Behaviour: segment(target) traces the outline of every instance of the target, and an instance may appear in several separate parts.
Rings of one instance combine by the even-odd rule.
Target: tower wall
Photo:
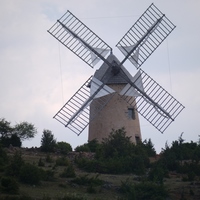
[[[130,107],[130,106],[125,100],[121,98],[121,96],[117,94],[118,93],[122,90],[125,85],[126,84],[116,84],[112,85],[107,85],[113,89],[117,92],[112,98],[106,105],[95,117],[90,123],[89,126],[89,136],[88,140],[90,141],[94,139],[97,139],[100,143],[104,137],[106,139],[112,130],[112,129],[116,130],[125,127],[126,134],[127,136],[131,136],[131,141],[136,144],[138,140],[141,140],[141,134],[138,114],[134,107]],[[96,114],[96,110],[98,106],[96,101],[94,99],[90,106],[90,116],[92,117]]]

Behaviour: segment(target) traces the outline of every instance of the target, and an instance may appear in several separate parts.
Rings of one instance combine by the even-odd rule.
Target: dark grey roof
[[[106,84],[124,84],[128,83],[127,80],[128,79],[130,80],[132,78],[131,74],[127,71],[123,65],[120,68],[120,70],[118,74],[114,75],[113,70],[112,72],[112,67],[109,66],[104,62],[100,68],[95,72],[94,77],[95,77],[101,81]],[[120,64],[119,60],[112,54],[110,54],[107,59],[108,62],[111,63],[114,61],[117,62],[118,66]]]

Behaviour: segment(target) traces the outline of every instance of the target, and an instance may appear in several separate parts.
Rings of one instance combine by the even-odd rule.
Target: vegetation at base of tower
[[[149,156],[155,156],[156,152],[150,139],[148,142],[146,141],[143,144],[142,142],[136,145],[131,142],[130,137],[126,137],[126,133],[124,128],[117,130],[112,130],[108,138],[104,138],[102,143],[97,145],[96,143],[95,155],[95,159],[93,160],[82,157],[76,158],[76,162],[79,167],[89,172],[107,173],[114,174],[129,173],[144,174],[146,169],[150,164],[149,160]],[[84,148],[86,145],[84,143]]]
[[[97,150],[100,146],[100,145],[96,139],[94,139],[90,141],[89,142],[82,145],[76,147],[75,150],[77,152],[96,152]]]

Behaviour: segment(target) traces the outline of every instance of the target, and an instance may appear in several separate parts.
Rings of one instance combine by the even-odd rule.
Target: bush
[[[67,158],[63,157],[59,158],[57,158],[56,161],[56,165],[59,166],[68,166],[69,164],[69,160]]]
[[[3,177],[1,180],[1,184],[0,188],[3,193],[16,194],[18,194],[19,190],[19,185],[15,179],[10,177]]]
[[[43,167],[45,166],[45,164],[42,159],[41,157],[38,162],[38,166]]]
[[[50,170],[46,170],[40,169],[41,180],[46,181],[54,181],[55,177],[54,179],[54,171]]]
[[[163,185],[158,185],[154,183],[150,182],[145,182],[137,184],[135,184],[131,183],[129,179],[124,182],[121,182],[121,187],[120,185],[119,191],[127,197],[125,198],[129,200],[139,199],[158,200],[165,199],[168,197],[168,193],[166,189],[165,189]]]
[[[53,163],[53,160],[50,154],[47,154],[45,159],[47,163]]]
[[[56,147],[57,151],[61,153],[62,154],[66,155],[73,150],[72,149],[72,148],[70,144],[65,142],[57,142]]]
[[[135,186],[136,198],[138,199],[142,199],[155,200],[166,199],[168,197],[168,193],[166,189],[165,190],[164,185],[158,185],[154,183],[150,182],[143,182],[145,183],[136,184]]]
[[[39,168],[31,164],[27,163],[25,164],[21,167],[21,168],[19,177],[21,182],[32,185],[38,185],[40,182],[42,178],[42,176]]]
[[[75,150],[77,152],[96,152],[99,147],[101,146],[96,139],[90,141],[89,142],[82,145],[76,147]]]
[[[5,166],[8,162],[8,158],[7,154],[1,145],[0,143],[0,171],[4,171],[4,168]]]
[[[75,171],[72,165],[70,164],[69,166],[64,169],[64,170],[60,175],[60,177],[65,178],[72,178],[76,176]]]
[[[6,174],[9,176],[19,177],[20,172],[21,168],[24,164],[24,161],[22,157],[21,152],[19,152],[17,151],[12,158],[11,157],[10,163],[7,167],[6,170]]]
[[[71,182],[79,185],[89,186],[91,185],[95,186],[99,186],[103,184],[103,181],[97,177],[99,177],[98,173],[95,177],[87,177],[89,176],[88,174],[86,175],[80,176],[72,180]]]
[[[88,144],[82,144],[84,145],[77,146],[75,149],[76,152],[90,152],[90,148],[89,148]]]

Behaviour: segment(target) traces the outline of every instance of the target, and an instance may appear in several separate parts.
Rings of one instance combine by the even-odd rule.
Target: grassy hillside
[[[0,199],[36,199],[40,200],[67,199],[82,199],[86,200],[99,199],[110,200],[119,199],[134,199],[134,194],[127,196],[127,192],[132,184],[141,184],[145,185],[146,179],[146,175],[137,176],[133,174],[123,174],[118,175],[90,173],[80,170],[74,162],[74,157],[79,157],[88,156],[88,154],[78,153],[71,153],[67,156],[65,156],[53,153],[50,154],[28,149],[11,149],[5,149],[10,160],[16,158],[20,151],[21,158],[25,163],[29,163],[34,166],[48,172],[49,176],[46,180],[42,180],[37,184],[24,183],[20,181],[18,181],[19,190],[15,194],[11,194],[13,191],[1,192]],[[170,172],[168,178],[164,178],[164,186],[170,198],[168,199],[200,199],[200,183],[197,177],[194,181],[184,180],[184,174]],[[68,177],[70,173],[62,175],[70,165],[72,165],[76,176]],[[1,169],[0,177],[5,177],[6,168]],[[156,156],[155,158],[151,158],[151,162],[157,162]],[[145,193],[145,187],[143,187],[143,193]],[[150,188],[154,189],[148,186],[146,189]],[[152,186],[155,183],[151,183]],[[31,173],[29,178],[31,178]]]
[[[3,200],[99,200],[161,200],[171,199],[169,200],[191,200],[200,199],[200,143],[184,143],[182,136],[170,146],[166,145],[159,156],[156,153],[151,140],[140,142],[136,145],[131,142],[129,137],[126,136],[124,128],[112,132],[101,144],[94,140],[78,147],[72,153],[70,146],[62,142],[56,145],[56,149],[48,143],[40,148],[18,148],[14,147],[4,148],[0,147],[0,199]]]

